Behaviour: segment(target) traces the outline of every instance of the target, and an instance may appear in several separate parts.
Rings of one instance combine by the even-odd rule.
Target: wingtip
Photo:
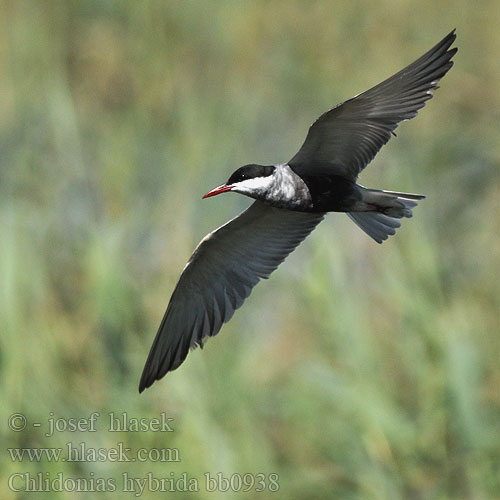
[[[165,359],[158,363],[158,361],[154,356],[156,343],[154,343],[151,350],[143,370],[139,384],[139,394],[153,385],[157,380],[161,380],[167,373],[178,368],[187,355],[188,350],[180,363],[171,362],[168,366],[165,362]]]
[[[456,28],[454,28],[444,37],[443,42],[450,41],[450,46],[456,38]]]
[[[144,390],[150,386],[151,385],[147,385],[141,378],[141,380],[139,384],[138,391],[140,395]]]
[[[146,365],[143,372],[140,380],[138,389],[139,393],[141,393],[146,389],[150,387],[155,382],[156,378],[157,377],[151,376],[151,373],[146,371],[146,370],[148,366]]]
[[[457,37],[456,30],[456,28],[455,28],[444,38],[449,41],[448,46],[448,48],[454,43]],[[448,51],[452,54],[451,57],[459,50],[457,49],[459,48],[455,47],[452,49]]]
[[[456,28],[455,28],[447,34],[441,41],[437,43],[434,49],[442,50],[450,54],[450,58],[457,52],[457,48],[450,49],[451,46],[455,41],[457,37],[456,32]]]

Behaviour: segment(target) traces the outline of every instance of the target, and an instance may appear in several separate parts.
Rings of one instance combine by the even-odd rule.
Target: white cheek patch
[[[273,181],[273,175],[265,177],[258,177],[241,181],[235,184],[234,183],[235,189],[233,190],[245,193],[249,193],[264,192],[268,190],[271,185]]]

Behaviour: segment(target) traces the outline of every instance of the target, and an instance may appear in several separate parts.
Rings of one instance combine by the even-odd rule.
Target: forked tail
[[[425,199],[424,195],[379,190],[362,188],[362,198],[363,206],[362,211],[358,211],[348,212],[347,214],[361,229],[378,243],[381,243],[391,235],[394,235],[396,231],[401,225],[400,218],[412,218],[412,209],[417,206],[417,200]]]

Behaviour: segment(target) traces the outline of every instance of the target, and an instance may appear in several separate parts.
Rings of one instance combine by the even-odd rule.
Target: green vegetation
[[[425,499],[488,499],[500,497],[500,144],[499,1],[308,1],[12,0],[0,4],[0,347],[2,447],[1,498],[135,498],[133,493],[121,493],[123,472],[134,478],[187,476],[198,479],[200,491],[175,494],[144,492],[140,498],[162,498]],[[203,202],[200,197],[242,164],[286,161],[298,149],[312,120],[329,107],[381,81],[423,53],[456,26],[458,35],[456,63],[434,98],[415,120],[401,125],[395,138],[360,177],[365,186],[428,194],[396,236],[379,247],[343,215],[331,215],[267,282],[259,284],[245,306],[205,349],[192,352],[183,366],[139,396],[137,386],[144,361],[175,282],[194,246],[207,233],[248,205],[248,200],[231,194]],[[65,447],[68,441],[92,448],[178,448],[181,462],[117,462],[13,461],[5,447]],[[116,479],[116,492],[17,493],[8,488],[8,478],[19,472]],[[207,493],[204,473],[278,473],[280,493]],[[152,419],[163,413],[174,418],[174,432],[107,432],[108,412]],[[96,411],[101,413],[97,432],[58,432],[44,437],[48,417],[87,417]],[[6,421],[13,412],[27,415],[28,427],[22,432],[9,431]]]

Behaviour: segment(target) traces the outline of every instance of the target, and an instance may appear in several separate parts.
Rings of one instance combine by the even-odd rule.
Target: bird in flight
[[[240,193],[256,200],[248,209],[203,238],[186,265],[174,290],[146,362],[139,385],[139,393],[182,364],[191,348],[202,347],[206,338],[217,334],[223,325],[243,303],[260,279],[267,278],[292,251],[305,239],[322,220],[327,212],[344,212],[369,236],[380,244],[400,226],[400,219],[412,217],[412,210],[423,195],[365,188],[356,182],[359,174],[392,136],[399,122],[413,118],[433,95],[439,81],[453,65],[452,58],[458,49],[449,49],[456,37],[454,30],[441,41],[413,63],[381,83],[325,112],[313,123],[301,148],[289,162],[268,166],[252,164],[239,167],[225,183],[208,192],[203,199],[227,192]]]

